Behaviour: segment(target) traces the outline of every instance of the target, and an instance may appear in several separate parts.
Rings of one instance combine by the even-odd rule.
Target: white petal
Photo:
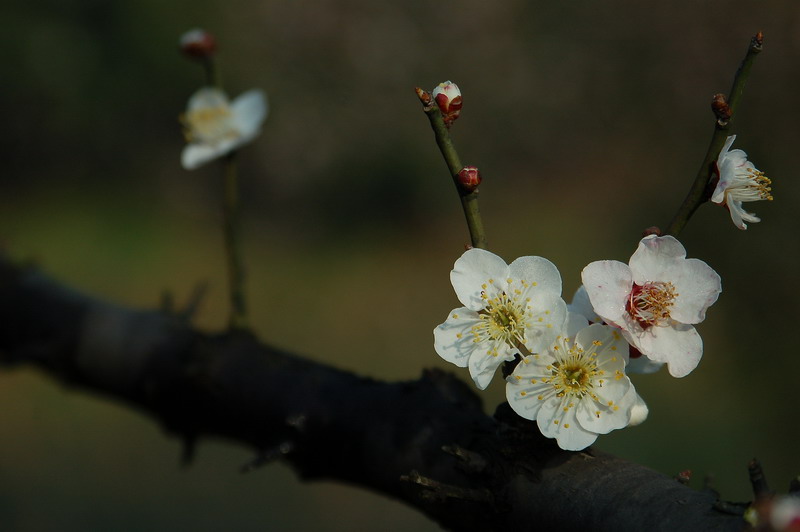
[[[227,107],[229,104],[227,95],[220,89],[213,87],[203,87],[194,93],[190,98],[187,108],[189,112],[200,109],[220,107]]]
[[[231,107],[233,114],[235,126],[245,140],[243,143],[253,139],[260,132],[260,128],[268,113],[268,104],[266,96],[264,92],[258,89],[253,89],[242,94],[232,102]]]
[[[558,336],[562,333],[567,316],[566,303],[557,295],[546,292],[535,292],[528,305],[530,315],[525,332],[525,346],[532,352],[540,352],[550,347]]]
[[[583,316],[590,322],[598,322],[603,321],[595,312],[590,301],[588,294],[584,285],[581,285],[576,291],[572,299],[572,302],[567,305],[569,311]]]
[[[512,374],[507,378],[506,389],[506,396],[510,406],[517,414],[526,419],[532,420],[536,419],[544,399],[556,395],[552,384],[543,383],[541,379],[550,372],[544,367],[531,362],[534,356],[528,356],[519,363]]]
[[[638,339],[638,343],[636,347],[654,362],[667,362],[669,373],[674,377],[683,377],[689,374],[698,364],[702,356],[703,347],[702,340],[692,325],[673,324],[672,326],[660,327],[656,326],[648,328]]]
[[[585,267],[582,272],[582,282],[585,287],[594,311],[602,318],[616,323],[622,320],[623,316],[628,314],[625,309],[632,286],[632,276],[631,269],[623,263],[616,261],[605,260],[593,262]]]
[[[464,306],[476,311],[485,308],[485,301],[481,298],[482,284],[488,284],[489,280],[499,283],[504,283],[508,273],[508,266],[502,258],[488,251],[478,248],[467,250],[455,263],[450,276],[451,282],[459,300]]]
[[[628,425],[630,418],[630,413],[633,406],[633,396],[623,404],[622,399],[626,399],[630,396],[626,395],[632,387],[629,380],[619,401],[613,405],[608,405],[607,401],[602,403],[593,401],[587,397],[577,405],[576,418],[580,425],[587,430],[599,434],[606,434],[614,430],[623,428]]]
[[[747,225],[743,221],[743,217],[746,213],[742,206],[742,201],[729,200],[726,202],[732,221],[736,227],[742,230],[747,230]]]
[[[477,387],[482,390],[487,388],[499,365],[506,361],[513,360],[518,351],[504,343],[498,342],[493,345],[489,345],[487,341],[476,344],[476,348],[469,358],[469,368],[470,374]],[[488,349],[492,349],[497,355],[490,354]],[[482,344],[487,344],[486,350]]]
[[[653,235],[649,235],[641,240],[637,249],[628,262],[633,275],[633,281],[640,286],[650,282],[664,280],[665,272],[667,272],[686,257],[686,251],[680,242],[671,235],[660,237]]]
[[[596,440],[597,434],[586,430],[582,428],[576,418],[575,408],[568,408],[565,413],[564,409],[568,403],[566,399],[554,397],[544,401],[537,417],[537,425],[544,436],[556,439],[559,447],[565,450],[578,451],[586,448]]]
[[[459,367],[467,367],[470,355],[475,351],[476,345],[473,341],[473,336],[471,332],[471,327],[480,322],[477,313],[463,307],[454,310],[450,313],[446,321],[434,329],[434,347],[436,352],[445,360],[454,364]]]
[[[561,275],[555,265],[550,261],[542,257],[534,256],[525,256],[514,260],[509,266],[509,278],[516,280],[523,280],[532,284],[537,283],[532,289],[547,291],[559,296],[561,295],[562,285]]]
[[[704,320],[707,308],[716,301],[721,291],[721,280],[719,275],[703,261],[698,259],[689,259],[682,261],[662,280],[672,282],[678,294],[670,311],[670,316],[677,321],[686,324],[696,324]]]
[[[561,335],[571,338],[575,338],[578,332],[589,326],[588,320],[583,315],[573,312],[568,311],[564,326]]]
[[[731,135],[727,137],[723,147],[721,150],[717,160],[719,162],[723,161],[727,155],[727,154],[736,138],[736,135]]]
[[[655,362],[651,360],[646,356],[641,355],[635,358],[630,358],[627,366],[626,367],[626,373],[645,374],[650,374],[659,370],[666,363],[662,362]]]
[[[631,411],[631,417],[628,426],[635,426],[640,424],[645,421],[649,414],[649,410],[645,402],[638,394],[632,386],[628,392],[635,395],[635,401]]]
[[[711,201],[717,204],[722,204],[725,200],[725,191],[727,187],[720,181],[717,185],[711,197]]]
[[[196,143],[192,143],[184,147],[181,158],[181,163],[184,169],[189,170],[193,170],[206,163],[219,157],[225,153],[225,150],[220,149],[220,145],[211,145]]]

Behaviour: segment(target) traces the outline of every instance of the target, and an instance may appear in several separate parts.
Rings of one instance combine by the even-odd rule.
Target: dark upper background
[[[47,272],[71,285],[127,305],[153,307],[167,287],[183,300],[197,281],[209,280],[211,291],[196,322],[204,329],[218,330],[225,321],[224,271],[217,202],[221,176],[215,164],[190,173],[178,165],[183,142],[177,117],[202,79],[202,71],[177,53],[177,38],[198,25],[217,34],[224,84],[232,96],[255,86],[267,90],[272,108],[261,138],[241,152],[246,246],[253,323],[263,339],[344,368],[384,379],[415,379],[426,366],[448,367],[433,352],[431,331],[457,303],[447,276],[467,237],[457,200],[413,90],[452,78],[464,91],[465,108],[452,133],[465,162],[483,169],[482,206],[491,248],[508,260],[531,253],[546,256],[561,268],[567,300],[578,285],[581,267],[596,259],[628,260],[644,227],[668,222],[698,168],[713,126],[709,105],[712,93],[726,92],[752,33],[765,32],[765,52],[757,59],[736,124],[737,143],[774,181],[775,201],[747,205],[764,220],[743,233],[734,228],[725,210],[703,206],[681,237],[690,255],[704,259],[722,275],[724,292],[699,329],[706,343],[705,356],[696,372],[679,381],[663,373],[634,379],[652,411],[646,424],[600,437],[596,446],[669,474],[692,468],[696,487],[707,472],[727,499],[749,499],[745,463],[760,456],[775,489],[783,489],[800,469],[796,452],[799,358],[792,334],[798,291],[797,185],[793,163],[797,148],[797,89],[800,78],[800,7],[791,2],[677,1],[662,5],[633,1],[398,1],[120,2],[43,0],[6,2],[0,7],[3,107],[0,236],[12,256],[36,259]],[[29,369],[0,372],[0,520],[12,530],[303,530],[437,530],[421,516],[397,503],[340,484],[299,484],[285,467],[274,464],[247,476],[236,473],[249,452],[222,442],[204,443],[194,467],[178,468],[179,444],[148,419],[110,402],[63,388]],[[504,395],[498,378],[483,396],[490,411]]]

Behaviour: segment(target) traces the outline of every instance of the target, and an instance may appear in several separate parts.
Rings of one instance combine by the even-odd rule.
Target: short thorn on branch
[[[454,456],[460,460],[466,470],[472,473],[482,473],[486,468],[488,464],[486,459],[480,454],[457,445],[446,445],[441,447],[443,451]]]
[[[412,470],[408,475],[401,475],[400,480],[405,482],[409,482],[425,488],[421,493],[422,497],[428,500],[442,502],[448,499],[454,499],[485,503],[493,503],[493,498],[488,489],[478,489],[464,488],[442,483],[433,479],[421,475],[416,470]]]
[[[270,463],[290,453],[295,449],[295,445],[289,441],[284,441],[278,445],[269,449],[262,450],[254,458],[243,465],[240,469],[240,473],[248,473],[260,467]]]
[[[770,490],[764,472],[760,463],[755,457],[748,464],[748,469],[750,480],[752,486],[755,499],[757,500],[771,497],[773,494]]]

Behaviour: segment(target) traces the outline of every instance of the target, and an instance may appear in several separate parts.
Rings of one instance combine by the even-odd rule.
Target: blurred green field
[[[646,424],[601,437],[595,446],[669,474],[691,468],[697,488],[706,474],[729,501],[750,499],[746,462],[759,456],[774,489],[783,490],[800,469],[796,448],[799,362],[789,330],[794,327],[798,264],[796,142],[794,97],[800,76],[800,8],[785,2],[675,2],[660,7],[629,1],[526,2],[312,1],[117,3],[43,0],[34,5],[12,0],[0,8],[8,27],[0,37],[7,61],[0,94],[6,103],[0,194],[0,239],[9,254],[34,261],[68,285],[126,305],[154,308],[165,289],[183,302],[199,281],[210,286],[195,323],[204,330],[219,330],[227,320],[219,205],[220,173],[216,164],[188,173],[178,166],[183,141],[176,118],[202,79],[201,70],[176,53],[178,35],[199,24],[218,35],[223,76],[231,96],[255,86],[267,90],[272,108],[261,138],[242,152],[244,240],[252,321],[261,339],[364,375],[393,380],[417,378],[426,366],[452,369],[433,352],[432,330],[457,303],[447,276],[468,239],[458,202],[412,88],[453,79],[464,91],[465,108],[452,133],[465,161],[482,169],[481,206],[492,250],[507,259],[534,254],[552,259],[562,273],[566,298],[578,287],[582,266],[599,259],[628,260],[644,227],[665,224],[683,197],[705,151],[713,121],[708,107],[712,93],[726,91],[752,33],[765,32],[765,51],[756,63],[737,122],[737,144],[773,180],[775,201],[747,205],[764,220],[741,233],[719,207],[703,206],[681,236],[690,256],[704,259],[723,276],[723,294],[699,327],[706,353],[697,371],[677,381],[664,372],[633,381],[652,411]],[[147,418],[107,400],[64,388],[30,369],[0,371],[0,522],[6,530],[438,530],[419,514],[395,502],[337,483],[302,484],[281,464],[240,476],[238,467],[251,457],[247,450],[225,442],[203,442],[194,466],[179,467],[179,444]],[[503,399],[503,386],[497,379],[483,395],[488,412]]]

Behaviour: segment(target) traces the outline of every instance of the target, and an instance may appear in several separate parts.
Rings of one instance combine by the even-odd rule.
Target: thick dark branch
[[[248,334],[210,335],[194,331],[180,318],[155,311],[140,311],[116,306],[65,288],[34,269],[22,269],[0,259],[0,359],[4,364],[33,363],[63,382],[115,398],[152,415],[169,431],[186,440],[188,449],[198,437],[219,436],[255,448],[262,462],[281,457],[303,478],[344,481],[406,501],[447,528],[458,530],[499,530],[512,526],[524,530],[683,530],[742,530],[742,518],[715,510],[715,497],[709,492],[698,492],[651,470],[592,449],[579,453],[565,452],[539,434],[535,426],[519,418],[504,405],[493,418],[483,413],[479,399],[464,383],[441,371],[426,371],[419,381],[388,383],[361,377],[270,348]]]

